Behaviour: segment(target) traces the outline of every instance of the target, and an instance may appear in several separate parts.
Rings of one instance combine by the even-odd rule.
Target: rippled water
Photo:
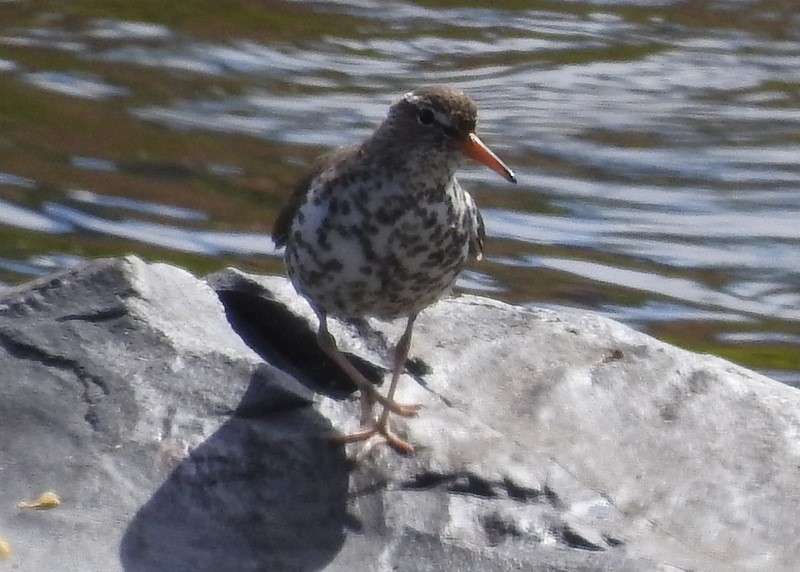
[[[11,284],[91,257],[136,252],[149,259],[165,259],[202,272],[233,264],[255,272],[282,272],[282,263],[267,235],[277,209],[306,164],[320,151],[364,137],[385,114],[387,105],[414,85],[452,83],[474,95],[481,109],[480,135],[517,173],[520,184],[513,188],[488,170],[470,165],[460,177],[482,207],[489,236],[486,259],[466,272],[459,287],[517,303],[577,307],[600,311],[677,344],[727,357],[800,386],[800,13],[792,1],[693,1],[499,2],[489,9],[456,2],[200,2],[143,2],[0,2],[0,278]]]

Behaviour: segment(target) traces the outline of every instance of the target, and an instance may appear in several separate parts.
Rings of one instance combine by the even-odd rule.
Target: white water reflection
[[[105,207],[115,208],[151,214],[163,217],[184,220],[207,220],[208,216],[204,212],[194,209],[190,209],[120,197],[107,196],[80,189],[71,189],[66,192],[67,196],[73,200],[81,203]]]
[[[212,231],[178,228],[174,226],[143,221],[134,219],[112,220],[89,214],[80,210],[53,203],[46,203],[42,210],[53,219],[87,231],[129,239],[134,241],[184,252],[213,255],[225,253],[275,255],[277,251],[271,238],[266,234]]]
[[[24,75],[25,80],[43,89],[67,95],[92,99],[98,99],[127,94],[127,90],[121,87],[115,86],[97,79],[85,77],[73,73],[53,71],[44,71],[40,72],[31,72]]]
[[[548,257],[530,257],[528,263],[533,266],[558,270],[576,275],[598,282],[609,282],[628,288],[696,304],[703,307],[720,308],[743,316],[776,317],[789,320],[800,320],[800,306],[793,304],[781,304],[772,299],[750,299],[715,290],[696,281],[684,278],[671,277],[642,271],[623,268],[582,260]]]
[[[167,26],[146,22],[126,21],[107,18],[93,20],[91,23],[91,28],[87,33],[88,36],[100,39],[109,40],[136,40],[140,41],[145,40],[168,40],[173,37],[173,33]]]
[[[102,159],[93,157],[78,156],[74,156],[69,159],[74,167],[82,169],[112,172],[117,170],[117,165],[112,161]]]
[[[35,211],[4,200],[0,200],[0,225],[4,225],[31,230],[39,232],[56,233],[65,233],[74,230],[74,227],[66,221],[58,221]]]
[[[754,322],[754,318],[743,315],[736,311],[702,309],[692,305],[675,302],[652,301],[636,307],[615,305],[605,305],[601,306],[602,313],[607,316],[641,328],[653,323],[682,321],[739,323]]]
[[[31,188],[35,187],[36,183],[34,180],[8,173],[0,172],[0,185],[4,185],[25,188]]]

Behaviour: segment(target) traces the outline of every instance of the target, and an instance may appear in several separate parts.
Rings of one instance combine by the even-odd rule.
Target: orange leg
[[[396,414],[406,417],[414,417],[421,406],[415,404],[411,405],[398,404],[391,399],[383,396],[370,381],[365,378],[338,349],[333,336],[329,333],[325,314],[320,314],[320,324],[317,336],[318,343],[322,350],[342,368],[361,391],[369,394],[370,398],[375,400]]]
[[[412,454],[414,450],[412,445],[395,434],[389,426],[388,419],[389,413],[393,412],[407,416],[415,415],[420,405],[401,406],[394,401],[394,396],[399,378],[404,369],[410,346],[412,330],[416,315],[409,317],[406,328],[395,349],[391,381],[387,396],[384,398],[370,383],[369,386],[375,393],[365,393],[362,388],[362,425],[371,425],[361,431],[341,436],[337,436],[336,440],[345,443],[369,440],[372,436],[380,435],[385,439],[386,443],[402,454]],[[376,423],[372,418],[372,401],[373,397],[385,407]],[[339,353],[349,366],[361,376],[343,355]],[[320,330],[322,332],[324,321],[320,320]],[[330,336],[325,327],[325,333]],[[411,410],[411,415],[406,413]]]

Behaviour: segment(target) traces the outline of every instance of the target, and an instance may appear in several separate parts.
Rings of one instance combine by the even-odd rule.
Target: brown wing
[[[272,233],[272,237],[274,242],[277,247],[285,246],[288,240],[291,226],[296,214],[303,202],[308,191],[311,181],[322,171],[317,169],[312,169],[298,181],[292,193],[278,214],[274,223]]]
[[[311,165],[306,173],[297,182],[291,195],[278,214],[273,226],[272,237],[277,247],[283,247],[289,239],[292,223],[297,213],[304,201],[313,180],[332,165],[341,161],[354,151],[356,147],[348,147],[332,151],[321,156]]]

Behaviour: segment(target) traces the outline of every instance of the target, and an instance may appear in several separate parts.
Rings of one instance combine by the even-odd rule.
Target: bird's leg
[[[419,405],[399,406],[394,400],[394,395],[399,377],[404,368],[409,349],[413,325],[416,315],[409,318],[405,331],[395,349],[395,353],[390,388],[385,398],[365,379],[361,376],[374,392],[369,392],[362,390],[362,425],[369,425],[364,430],[336,437],[336,441],[344,443],[362,441],[367,441],[374,437],[380,435],[392,447],[400,453],[409,454],[414,452],[412,445],[395,434],[390,428],[388,422],[388,415],[390,411],[397,412],[392,405],[407,409],[413,408],[412,414],[416,413]],[[372,417],[372,409],[373,399],[378,400],[384,407],[382,414],[376,423]],[[331,343],[333,339],[327,331],[326,324],[323,316],[320,320],[320,332],[324,331]],[[343,355],[339,353],[347,364],[360,375]],[[367,450],[371,449],[371,445],[367,444]]]
[[[372,415],[373,411],[374,400],[371,393],[363,391],[360,391],[361,419],[361,427],[370,427],[374,426],[375,420]]]
[[[408,320],[403,334],[395,347],[394,361],[393,365],[391,382],[386,396],[389,401],[393,401],[399,378],[404,370],[410,348],[413,326],[417,315],[411,315]],[[384,427],[388,427],[389,408],[385,407],[376,425],[379,428]]]
[[[399,415],[407,417],[415,416],[420,406],[416,405],[404,405],[396,403],[391,399],[383,396],[352,364],[338,349],[334,339],[327,329],[326,314],[319,313],[319,327],[317,335],[318,344],[325,353],[342,368],[351,380],[356,383],[362,393],[367,393],[371,399],[377,401],[389,410]]]
[[[410,443],[396,435],[389,426],[388,418],[391,410],[384,406],[381,416],[374,424],[372,428],[350,436],[354,440],[368,439],[375,435],[381,435],[389,445],[399,452],[409,454],[414,453],[414,448]],[[404,370],[410,347],[413,326],[416,315],[409,317],[405,330],[395,348],[391,382],[386,398],[393,401],[399,378]],[[370,449],[369,444],[366,450]]]
[[[391,409],[385,406],[380,417],[370,428],[359,432],[347,435],[342,438],[342,442],[351,442],[370,439],[374,436],[379,435],[383,437],[389,445],[399,452],[409,454],[414,452],[412,445],[395,434],[389,426],[388,419]],[[400,375],[403,372],[409,351],[413,326],[416,315],[410,316],[404,332],[395,348],[391,382],[386,398],[392,403]]]

